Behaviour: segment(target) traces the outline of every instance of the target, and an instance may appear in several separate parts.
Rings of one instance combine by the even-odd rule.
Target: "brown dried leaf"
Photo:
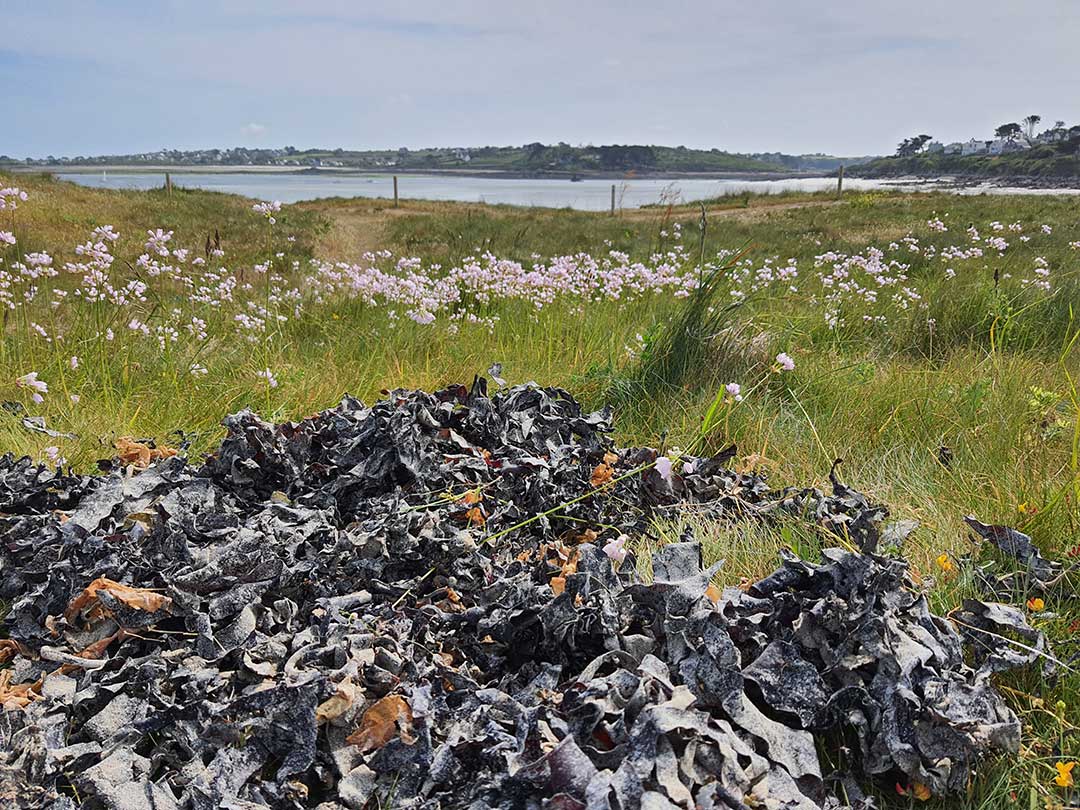
[[[0,665],[12,660],[15,656],[24,654],[22,649],[18,642],[11,639],[0,639]]]
[[[362,691],[350,680],[345,680],[337,686],[335,693],[329,698],[318,706],[316,710],[316,720],[319,725],[334,721],[350,709],[362,695]]]
[[[172,601],[169,597],[144,588],[136,588],[116,582],[104,577],[100,577],[89,584],[79,595],[74,598],[65,613],[64,618],[69,622],[82,610],[87,607],[99,608],[103,613],[109,613],[98,602],[98,591],[104,591],[131,608],[151,613],[167,608],[171,605]]]
[[[177,450],[166,446],[152,447],[144,443],[138,442],[130,437],[120,437],[115,444],[118,458],[125,466],[130,465],[142,470],[148,467],[152,461],[171,457],[177,455]]]
[[[126,638],[126,632],[122,629],[115,633],[98,640],[92,643],[77,653],[78,658],[91,659],[99,659],[103,657],[109,645],[116,640]],[[75,664],[62,664],[56,672],[69,675],[78,671],[82,668]]]
[[[612,480],[614,471],[612,466],[606,463],[600,463],[593,471],[590,478],[590,482],[593,487],[599,487],[608,483]]]
[[[359,728],[346,738],[346,744],[357,746],[364,753],[380,748],[399,735],[407,744],[413,740],[411,735],[412,717],[411,708],[404,698],[398,695],[389,695],[372,704],[365,712]]]
[[[590,528],[583,531],[577,536],[576,541],[578,543],[595,543],[599,535],[599,533],[595,530]]]
[[[482,526],[485,522],[486,519],[482,511],[479,507],[475,506],[466,511],[466,517],[470,525]]]
[[[914,782],[912,786],[912,794],[919,800],[924,802],[928,800],[932,797],[932,792],[927,786],[919,782]]]
[[[556,596],[561,595],[565,590],[566,582],[566,578],[562,576],[557,576],[550,579],[550,584],[553,591]]]
[[[28,704],[40,698],[41,680],[30,683],[11,684],[12,674],[10,670],[0,671],[0,707],[8,710],[25,708]]]

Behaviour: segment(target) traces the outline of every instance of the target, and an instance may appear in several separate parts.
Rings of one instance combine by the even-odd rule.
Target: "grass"
[[[384,312],[359,300],[333,299],[305,310],[258,343],[241,342],[227,332],[224,315],[195,357],[209,372],[198,379],[186,373],[194,355],[181,345],[162,354],[152,341],[100,340],[102,321],[51,324],[65,333],[63,347],[38,340],[16,319],[6,322],[0,366],[0,397],[27,402],[14,377],[37,369],[52,387],[42,411],[53,428],[78,434],[72,441],[26,432],[15,418],[0,414],[0,445],[37,457],[54,444],[78,467],[89,468],[122,434],[167,439],[178,428],[193,438],[193,456],[215,447],[222,415],[249,405],[272,419],[296,418],[333,404],[346,390],[370,401],[382,388],[435,386],[465,380],[499,360],[510,382],[532,380],[569,388],[593,406],[617,394],[619,442],[686,446],[694,441],[719,385],[767,380],[729,413],[714,443],[737,442],[739,465],[765,470],[777,484],[823,482],[833,459],[842,458],[841,478],[891,507],[892,516],[920,521],[904,552],[941,612],[953,607],[969,586],[936,568],[935,557],[971,550],[963,514],[1029,531],[1045,554],[1063,559],[1080,536],[1078,531],[1077,400],[1071,381],[1080,378],[1080,362],[1067,343],[1077,330],[1070,307],[1080,299],[1080,253],[1068,245],[1080,239],[1074,199],[1045,196],[952,196],[937,194],[853,194],[837,200],[827,193],[710,200],[704,250],[744,250],[752,260],[797,258],[804,268],[826,250],[852,254],[918,233],[924,245],[945,239],[925,232],[928,218],[946,213],[954,236],[970,223],[1048,223],[1054,231],[1033,249],[1016,246],[1016,257],[976,262],[967,277],[949,285],[939,279],[941,262],[913,255],[908,274],[922,285],[929,311],[898,316],[887,325],[828,328],[808,294],[754,294],[707,331],[719,335],[675,373],[654,361],[671,354],[671,325],[687,315],[685,304],[668,296],[647,297],[627,305],[560,300],[538,315],[526,302],[505,302],[484,308],[498,326],[463,323],[457,333],[403,319],[389,329]],[[696,260],[699,208],[663,206],[611,215],[573,211],[406,201],[397,210],[380,200],[326,200],[284,207],[272,237],[283,267],[315,257],[342,261],[381,247],[448,265],[485,251],[513,259],[615,249],[642,257],[671,250],[676,223]],[[217,229],[233,270],[267,258],[267,228],[244,199],[199,191],[116,192],[86,189],[40,177],[0,178],[0,187],[16,183],[30,191],[32,201],[19,208],[14,228],[24,250],[48,250],[62,263],[93,226],[109,223],[123,235],[114,252],[133,261],[149,228],[174,229],[174,243],[197,249]],[[1026,725],[1022,756],[990,765],[956,806],[1001,808],[1062,802],[1066,795],[1052,784],[1054,757],[1076,755],[1080,679],[1073,673],[1050,685],[1034,674],[1019,674],[1000,681]],[[811,555],[822,539],[798,525],[740,527],[698,521],[710,559],[726,558],[725,584],[766,574],[785,545]],[[992,272],[1022,273],[1036,252],[1051,262],[1057,293],[1047,298],[1008,293],[991,278]],[[1078,606],[1065,598],[1036,623],[1058,643],[1059,656],[1076,652]],[[185,304],[185,290],[163,285],[147,320]],[[793,355],[798,367],[788,375],[767,375],[767,366],[780,349]],[[279,386],[270,389],[253,372],[273,368]],[[71,353],[84,360],[77,371],[64,366]],[[645,344],[643,357],[629,360],[626,347],[639,348]],[[951,464],[941,463],[941,447],[952,450]],[[661,537],[676,536],[678,526],[663,526]]]

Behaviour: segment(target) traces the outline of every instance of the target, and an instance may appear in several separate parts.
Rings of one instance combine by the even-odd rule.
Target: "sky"
[[[1080,122],[1080,4],[1073,0],[909,0],[905,3],[864,0],[685,0],[617,2],[613,0],[412,0],[397,3],[336,0],[4,0],[0,33],[0,153],[18,157],[70,156],[235,146],[379,148],[568,142],[572,144],[645,143],[753,152],[884,154],[909,135],[928,133],[944,141],[991,136],[996,125],[1036,113],[1049,122]]]

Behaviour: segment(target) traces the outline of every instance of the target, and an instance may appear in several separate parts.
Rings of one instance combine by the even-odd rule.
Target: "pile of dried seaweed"
[[[988,681],[992,672],[1032,660],[1040,640],[1010,608],[971,601],[959,625],[979,633],[1032,632],[1024,646],[964,663],[964,638],[952,621],[933,615],[899,559],[874,554],[887,511],[833,479],[834,491],[773,489],[760,477],[727,470],[724,455],[655,466],[655,450],[613,448],[607,412],[586,414],[565,391],[522,385],[489,397],[483,379],[433,393],[396,390],[370,408],[353,399],[302,422],[271,426],[247,411],[229,417],[223,446],[200,468],[177,456],[99,476],[57,474],[10,456],[0,461],[0,599],[10,603],[0,657],[0,801],[30,807],[136,810],[342,807],[801,808],[866,804],[856,784],[870,776],[922,792],[945,793],[964,786],[980,756],[1018,748],[1020,723]],[[757,519],[783,509],[807,517],[863,550],[828,549],[820,565],[788,557],[772,575],[744,589],[715,590],[693,539],[663,547],[653,558],[653,581],[641,580],[618,535],[641,536],[658,508],[670,513],[687,504],[736,519]]]

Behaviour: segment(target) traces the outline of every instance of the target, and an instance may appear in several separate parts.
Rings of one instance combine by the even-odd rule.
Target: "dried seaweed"
[[[656,450],[613,446],[608,412],[586,413],[566,391],[527,384],[488,396],[485,379],[431,393],[397,390],[369,407],[352,398],[305,421],[271,426],[247,410],[229,417],[221,449],[199,467],[177,456],[95,477],[50,472],[23,459],[0,457],[0,598],[9,602],[0,724],[0,797],[26,807],[145,808],[360,808],[391,800],[395,806],[445,808],[839,808],[838,784],[853,806],[869,807],[854,778],[876,778],[942,794],[962,789],[980,759],[995,750],[1017,751],[1020,723],[988,681],[991,673],[1032,662],[1046,642],[1004,607],[970,602],[955,623],[933,614],[900,559],[874,554],[880,541],[897,546],[911,525],[884,527],[887,511],[831,475],[833,490],[772,488],[763,477],[726,468],[731,452],[658,469]],[[632,553],[618,565],[625,539],[643,536],[655,516],[692,508],[734,520],[766,520],[777,514],[799,515],[860,550],[826,549],[819,564],[787,555],[775,572],[751,586],[718,592],[692,534],[654,554],[651,582],[638,577]],[[1009,653],[976,644],[974,666],[963,658],[967,635],[1018,633],[1022,643]],[[851,753],[841,772],[823,771],[815,739]]]

